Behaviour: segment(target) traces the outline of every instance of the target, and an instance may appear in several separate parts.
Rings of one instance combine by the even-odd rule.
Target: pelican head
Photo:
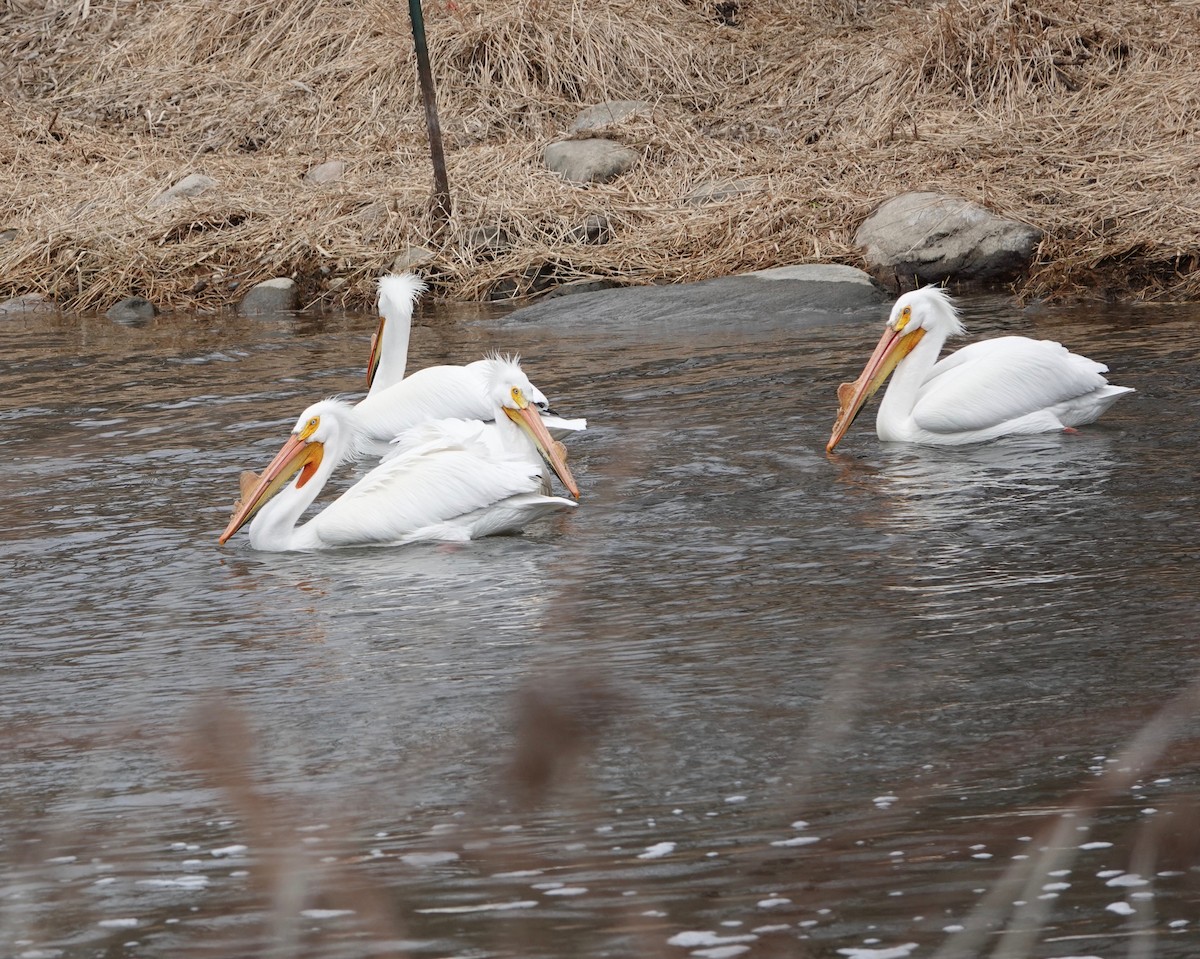
[[[380,278],[378,284],[378,302],[379,326],[372,338],[366,376],[368,390],[372,386],[382,360],[387,352],[396,352],[394,358],[399,374],[392,379],[397,382],[402,378],[407,359],[408,339],[416,298],[428,288],[421,278],[411,273],[386,275]],[[385,332],[390,332],[389,340],[395,340],[395,350],[385,350]]]
[[[519,365],[519,359],[495,356],[491,358],[492,371],[489,380],[489,395],[494,405],[525,434],[534,445],[542,458],[576,500],[581,496],[566,460],[565,447],[551,437],[541,418],[540,411],[548,406],[547,398],[531,382]]]
[[[843,438],[864,404],[880,387],[900,363],[927,335],[938,342],[938,350],[947,337],[965,334],[965,329],[959,319],[958,310],[945,289],[931,285],[902,294],[893,305],[881,339],[860,375],[853,383],[842,383],[838,390],[839,408],[827,449],[830,453]]]
[[[247,483],[227,527],[219,538],[219,543],[224,544],[262,509],[265,504],[288,485],[293,476],[299,475],[292,487],[299,492],[307,485],[327,458],[327,447],[332,459],[330,468],[351,453],[354,443],[351,406],[340,400],[325,400],[311,406],[300,415],[288,439],[271,462],[252,485]],[[312,490],[313,498],[319,488]]]

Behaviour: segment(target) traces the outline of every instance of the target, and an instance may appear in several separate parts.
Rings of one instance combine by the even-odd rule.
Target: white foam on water
[[[300,911],[300,915],[305,918],[321,920],[356,914],[354,910],[344,909],[325,909],[313,908]]]
[[[586,887],[561,886],[561,887],[544,891],[546,896],[575,896],[584,894],[589,891]]]
[[[802,820],[796,820],[791,823],[791,828],[795,829],[800,830],[807,828],[810,824],[809,822]]]
[[[820,841],[821,837],[811,836],[813,837],[794,837],[789,839],[772,841],[770,845],[777,847],[797,847],[812,844]]]
[[[676,842],[664,841],[648,847],[636,858],[646,860],[660,858],[670,854],[676,849]]]
[[[959,924],[951,924],[943,927],[942,932],[955,933],[963,931],[965,927]]]
[[[1082,850],[1091,850],[1112,848],[1113,843],[1105,841],[1090,841],[1080,845],[1078,848]]]
[[[1042,891],[1062,891],[1070,888],[1071,883],[1065,882],[1055,882],[1051,883],[1047,883],[1042,886]]]
[[[524,878],[542,875],[544,871],[539,869],[534,869],[530,870],[519,870],[506,872],[502,872],[493,874],[492,878],[500,879],[517,878]]]
[[[899,797],[892,795],[883,795],[875,797],[872,801],[876,806],[878,808],[885,809],[889,807],[898,800]]]
[[[787,923],[778,923],[754,927],[751,931],[758,935],[764,935],[776,932],[788,931],[792,926]]]
[[[747,799],[747,795],[733,795],[726,797],[724,801],[728,804],[744,803]]]
[[[123,918],[117,918],[101,920],[97,923],[101,928],[121,929],[134,928],[138,926],[139,920],[134,917],[127,917]]]
[[[772,897],[757,901],[756,906],[763,909],[773,908],[785,905],[791,904],[792,900],[785,897]]]
[[[1190,924],[1191,920],[1187,919],[1178,919],[1170,921],[1167,925],[1171,928],[1183,928]]]
[[[211,856],[219,858],[240,855],[248,851],[248,847],[243,844],[232,844],[228,846],[213,848],[210,852]]]
[[[1106,869],[1096,873],[1097,878],[1107,878],[1120,875],[1122,874],[1122,870],[1114,869]]]

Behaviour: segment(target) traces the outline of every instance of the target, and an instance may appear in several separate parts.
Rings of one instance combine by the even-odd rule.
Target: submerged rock
[[[640,156],[637,152],[609,139],[594,138],[592,139],[560,141],[546,146],[544,153],[544,161],[547,168],[560,174],[569,181],[577,183],[607,182],[625,173],[636,163]]]
[[[58,308],[54,301],[42,294],[36,293],[30,293],[11,298],[0,302],[0,314],[12,314],[50,312],[54,311]]]
[[[249,290],[238,306],[238,312],[243,315],[255,315],[293,311],[296,307],[297,297],[297,289],[294,280],[285,277],[272,279],[258,283]]]
[[[997,215],[969,200],[932,192],[915,192],[900,195],[882,204],[862,223],[855,237],[871,274],[887,285],[905,290],[927,283],[945,281],[982,284],[1009,280],[1026,269],[1043,233],[1033,226]]]
[[[109,308],[105,314],[106,318],[113,322],[123,325],[132,326],[142,326],[158,314],[157,308],[148,300],[139,296],[133,296],[123,299]]]

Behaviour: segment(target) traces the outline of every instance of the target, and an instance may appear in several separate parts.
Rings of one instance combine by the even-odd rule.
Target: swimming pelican
[[[881,339],[857,380],[839,387],[839,411],[826,449],[833,452],[864,404],[892,373],[892,378],[879,408],[876,425],[879,439],[931,445],[958,445],[985,441],[1012,434],[1028,434],[1067,429],[1092,422],[1132,388],[1109,385],[1104,376],[1107,366],[1073,353],[1054,341],[1005,336],[970,344],[940,360],[936,359],[947,337],[966,333],[953,302],[945,290],[929,286],[904,294],[895,302]]]
[[[490,420],[494,413],[490,392],[494,357],[462,365],[441,365],[423,368],[405,378],[412,313],[416,298],[426,289],[424,282],[412,273],[386,275],[379,279],[378,304],[380,323],[372,342],[367,373],[369,393],[356,407],[361,430],[367,436],[362,453],[379,457],[390,451],[393,439],[423,422],[440,419]],[[586,428],[586,418],[564,419],[552,411],[544,394],[531,384],[525,398],[541,411],[545,426],[556,439]]]
[[[402,381],[406,368],[413,312],[417,297],[427,289],[423,279],[411,273],[385,275],[378,280],[378,301],[379,325],[372,339],[366,374],[369,396]]]
[[[248,522],[251,547],[265,551],[310,550],[359,545],[395,545],[423,540],[462,541],[500,533],[517,532],[536,518],[577,505],[572,500],[544,495],[540,453],[577,500],[579,492],[559,445],[548,435],[536,408],[526,398],[532,386],[516,362],[496,362],[491,392],[496,425],[491,443],[473,442],[466,436],[438,436],[383,461],[315,517],[297,528],[297,522],[339,464],[353,457],[362,438],[353,407],[341,400],[326,400],[311,406],[300,416],[287,442],[245,495],[218,541],[223,544]]]

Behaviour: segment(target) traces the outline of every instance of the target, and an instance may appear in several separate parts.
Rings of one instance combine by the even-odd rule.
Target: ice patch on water
[[[190,890],[200,890],[206,888],[209,883],[208,877],[202,874],[189,874],[175,878],[161,878],[138,880],[136,885],[157,888],[174,888]]]
[[[781,906],[791,904],[792,900],[785,897],[771,897],[759,901],[755,904],[758,908],[767,909]]]
[[[1167,925],[1171,928],[1183,928],[1190,924],[1191,920],[1185,919],[1171,920]]]
[[[790,824],[792,829],[801,830],[807,828],[810,824],[809,822],[802,820],[797,820]]]
[[[897,802],[899,797],[892,795],[883,795],[875,797],[872,801],[878,809],[888,809],[893,803]]]
[[[495,873],[492,878],[501,879],[535,877],[543,874],[543,870],[536,869],[530,870],[520,870],[505,872]]]
[[[424,914],[461,914],[490,911],[503,911],[516,909],[533,908],[539,904],[535,901],[525,900],[514,901],[485,903],[473,905],[446,907],[432,907],[416,910],[416,912]]]
[[[740,955],[748,951],[750,947],[745,945],[729,945],[695,950],[690,954],[704,959],[731,959],[735,956]]]
[[[955,933],[963,931],[965,927],[959,924],[952,924],[944,927],[942,931],[949,933]]]
[[[1080,845],[1078,848],[1082,850],[1092,850],[1112,848],[1113,844],[1112,842],[1102,841],[1090,841]]]
[[[1122,873],[1108,880],[1105,884],[1110,887],[1138,887],[1148,885],[1149,881],[1134,873]]]
[[[691,949],[702,947],[731,945],[730,944],[748,943],[756,941],[759,937],[752,934],[747,934],[732,936],[724,936],[711,931],[685,931],[671,936],[668,940],[668,944]]]
[[[764,935],[772,933],[786,931],[792,927],[787,923],[778,923],[776,924],[765,925],[756,927],[751,930],[754,934],[760,935]]]
[[[232,844],[228,846],[215,848],[210,851],[210,855],[217,858],[234,856],[244,854],[249,848],[243,844]]]
[[[1042,886],[1042,891],[1062,891],[1070,888],[1071,884],[1067,882],[1056,882],[1052,883],[1047,883]]]
[[[726,797],[724,801],[728,804],[744,803],[747,799],[747,795],[733,795]]]
[[[796,837],[788,839],[772,841],[771,845],[777,847],[797,847],[812,844],[820,841],[821,837],[812,836],[810,837]]]
[[[838,954],[845,956],[849,959],[906,959],[917,947],[918,943],[907,943],[903,945],[879,949],[871,948],[845,948],[837,950]]]
[[[544,891],[546,896],[575,896],[584,894],[588,892],[587,887],[582,887],[561,886],[558,888],[552,889]]]
[[[101,928],[120,929],[134,928],[138,926],[139,920],[134,917],[127,917],[123,918],[117,918],[101,920],[97,923]]]
[[[343,909],[325,909],[313,908],[302,910],[300,914],[302,917],[319,920],[335,918],[355,914],[355,910]]]
[[[457,853],[449,851],[437,851],[433,852],[425,852],[411,853],[400,856],[400,860],[409,865],[421,867],[436,865],[456,861],[460,858]]]
[[[646,860],[660,858],[670,854],[676,849],[676,842],[664,841],[648,847],[636,858]]]

